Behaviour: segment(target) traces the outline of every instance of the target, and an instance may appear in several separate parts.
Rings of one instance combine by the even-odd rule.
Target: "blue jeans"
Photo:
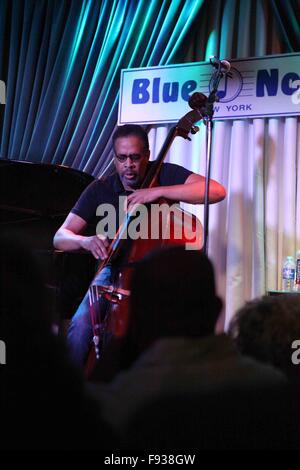
[[[89,302],[89,296],[87,292],[72,319],[67,334],[67,343],[70,359],[76,366],[82,369],[83,368],[89,351],[91,346],[93,335],[93,330],[91,320]],[[100,271],[92,281],[93,285],[111,285],[111,267],[107,266]]]

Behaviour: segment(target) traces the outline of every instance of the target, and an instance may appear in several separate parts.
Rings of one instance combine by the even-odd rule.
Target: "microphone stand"
[[[219,101],[219,98],[217,94],[217,91],[220,81],[226,72],[222,70],[221,65],[222,65],[220,60],[216,72],[215,70],[212,77],[213,83],[212,90],[209,95],[205,106],[202,111],[203,120],[206,127],[206,155],[205,186],[204,209],[204,233],[203,252],[208,256],[208,238],[209,216],[209,191],[210,181],[211,165],[212,143],[213,118],[214,110],[214,103]],[[211,60],[212,66],[213,64]]]

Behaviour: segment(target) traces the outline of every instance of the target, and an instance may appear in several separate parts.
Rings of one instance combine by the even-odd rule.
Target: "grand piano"
[[[0,158],[0,215],[1,233],[8,233],[19,238],[28,245],[36,255],[43,271],[54,320],[59,322],[65,318],[69,318],[74,312],[89,284],[95,269],[95,261],[89,253],[81,252],[65,253],[53,248],[53,236],[58,229],[86,186],[94,180],[91,175],[65,166],[33,163]]]

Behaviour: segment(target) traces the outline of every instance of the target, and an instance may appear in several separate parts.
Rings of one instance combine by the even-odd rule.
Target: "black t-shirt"
[[[99,219],[96,215],[97,208],[101,204],[112,204],[115,208],[118,215],[119,207],[119,196],[125,195],[127,194],[117,173],[116,172],[105,178],[93,181],[83,192],[75,205],[72,209],[71,212],[79,216],[94,227]],[[164,163],[160,171],[159,182],[160,186],[167,186],[180,184],[184,184],[186,180],[192,173],[192,172],[178,165],[169,163]],[[151,166],[153,162],[149,162],[149,166]]]

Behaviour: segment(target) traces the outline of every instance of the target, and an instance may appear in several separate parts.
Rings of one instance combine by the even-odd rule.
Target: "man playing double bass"
[[[148,137],[144,129],[137,125],[128,124],[120,127],[114,132],[113,139],[115,172],[106,178],[93,181],[84,191],[64,222],[55,235],[54,240],[54,246],[58,249],[65,251],[80,249],[88,250],[98,260],[106,259],[108,252],[109,241],[103,236],[95,234],[91,236],[83,235],[89,223],[97,222],[96,213],[99,204],[112,204],[118,212],[120,201],[119,197],[128,195],[127,202],[128,206],[151,203],[163,198],[171,201],[198,204],[204,203],[205,183],[205,178],[178,165],[167,163],[163,163],[159,176],[158,186],[145,189],[139,189],[148,169],[152,164],[149,160],[150,155]],[[89,298],[87,292],[71,321],[68,333],[67,340],[71,358],[78,367],[83,367],[88,353],[93,335],[93,331],[90,317]],[[225,198],[226,193],[224,187],[212,179],[210,183],[209,198],[210,203],[218,202]],[[110,267],[104,267],[93,280],[93,284],[100,285],[110,285]]]

